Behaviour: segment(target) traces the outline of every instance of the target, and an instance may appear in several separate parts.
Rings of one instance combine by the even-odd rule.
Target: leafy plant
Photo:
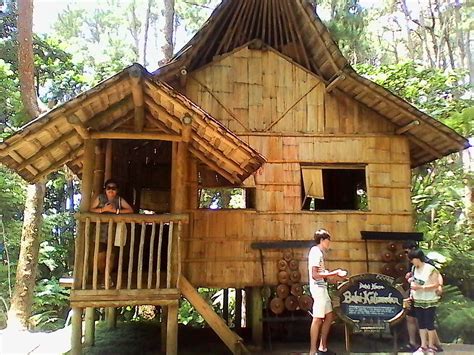
[[[33,315],[30,320],[33,325],[38,329],[45,330],[52,330],[61,328],[64,324],[67,311],[69,307],[69,291],[60,285],[58,279],[54,278],[50,280],[44,279],[37,282],[33,304]]]
[[[474,324],[474,302],[463,295],[457,286],[446,285],[444,288],[443,300],[438,308],[437,313],[439,332],[442,336],[442,340],[450,342],[470,343],[474,343],[474,330],[471,325]]]

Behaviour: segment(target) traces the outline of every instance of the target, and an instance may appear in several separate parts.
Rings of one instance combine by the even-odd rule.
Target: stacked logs
[[[381,269],[381,273],[389,276],[393,277],[398,280],[404,280],[404,277],[407,272],[407,262],[405,253],[403,249],[397,243],[393,242],[389,242],[386,247],[386,250],[382,252],[382,260],[384,263]]]
[[[281,314],[286,310],[291,311],[295,311],[299,309],[307,311],[312,309],[313,299],[309,296],[304,294],[303,284],[301,282],[301,274],[299,270],[299,264],[298,260],[294,259],[292,251],[284,251],[282,259],[278,260],[278,271],[277,278],[279,283],[276,289],[276,297],[273,298],[270,303],[270,308],[273,313],[277,315]]]

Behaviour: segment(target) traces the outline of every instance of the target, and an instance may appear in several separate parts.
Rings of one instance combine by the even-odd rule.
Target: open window
[[[335,210],[351,210],[368,211],[368,202],[365,166],[345,165],[336,165],[326,166],[308,165],[306,166],[301,166],[302,184],[302,209],[314,211]]]
[[[206,166],[202,165],[198,169],[198,181],[199,191],[198,195],[199,199],[199,208],[204,209],[251,209],[255,208],[255,189],[254,185],[247,183],[237,186],[234,185],[219,174],[209,169]],[[253,179],[252,175],[248,180]]]

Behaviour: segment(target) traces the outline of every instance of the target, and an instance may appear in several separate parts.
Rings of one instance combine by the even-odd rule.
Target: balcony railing
[[[74,276],[74,290],[107,290],[176,289],[179,275],[181,271],[180,240],[183,224],[188,224],[188,214],[173,214],[153,215],[131,214],[116,215],[112,214],[80,213],[76,215],[79,227],[76,245]]]

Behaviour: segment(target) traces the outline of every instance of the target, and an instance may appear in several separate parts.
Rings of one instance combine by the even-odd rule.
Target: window
[[[311,166],[301,166],[302,178],[302,209],[315,211],[328,210],[359,210],[364,211],[368,210],[368,202],[366,182],[365,166],[356,166],[352,165],[348,166],[343,165],[327,166]]]
[[[199,208],[208,209],[244,209],[255,208],[255,188],[231,187],[220,187],[218,188],[201,188],[199,191]]]
[[[250,186],[244,182],[244,186],[236,186],[234,185],[216,172],[208,168],[204,165],[199,165],[198,170],[199,200],[199,208],[204,209],[251,209],[255,208],[255,189],[254,184]]]

